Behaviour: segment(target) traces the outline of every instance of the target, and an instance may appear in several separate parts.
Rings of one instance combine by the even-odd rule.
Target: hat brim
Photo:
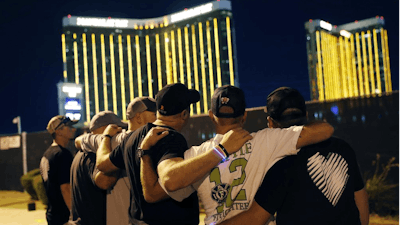
[[[188,90],[188,95],[189,101],[191,104],[194,103],[198,102],[200,99],[200,94],[197,90],[191,89]]]
[[[70,125],[74,125],[78,123],[80,121],[78,120],[71,120],[66,123],[64,124],[68,126]]]

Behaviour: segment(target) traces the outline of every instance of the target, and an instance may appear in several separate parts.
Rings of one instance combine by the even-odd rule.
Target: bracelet
[[[229,159],[229,155],[228,157],[219,146],[215,146],[213,149],[215,154],[221,158],[223,160],[219,163],[222,163],[228,160]]]
[[[102,135],[105,137],[110,137],[108,138],[112,139],[112,136],[108,134]]]
[[[226,156],[226,158],[229,158],[229,154],[225,148],[222,144],[218,144],[218,145],[223,151]]]

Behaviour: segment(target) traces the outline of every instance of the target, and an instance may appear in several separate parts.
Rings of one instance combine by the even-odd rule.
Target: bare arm
[[[116,171],[110,174],[105,174],[102,172],[98,172],[95,176],[95,182],[96,186],[104,190],[106,190],[113,186],[116,182],[118,179],[118,175],[119,175],[118,171]]]
[[[250,208],[248,210],[241,213],[227,220],[223,221],[220,225],[239,225],[246,224],[259,225],[265,225],[271,216],[271,214],[265,210],[255,201],[254,201]]]
[[[188,186],[201,179],[213,168],[221,162],[221,158],[215,154],[214,150],[212,148],[206,152],[193,158],[184,161],[183,158],[173,158],[162,161],[157,167],[158,175],[163,186],[170,192],[178,190]],[[248,140],[252,139],[252,136],[245,130],[240,128],[238,129],[232,130],[226,133],[220,143],[225,147],[229,154],[231,154],[239,150]]]
[[[366,225],[369,224],[369,212],[368,199],[368,195],[365,189],[366,188],[361,189],[361,190],[354,192],[355,197],[355,201],[360,214],[360,220],[362,225]]]
[[[160,185],[158,181],[158,176],[156,172],[153,168],[152,161],[149,155],[146,155],[141,158],[141,162],[140,175],[143,193],[145,200],[150,203],[154,203],[161,200],[165,199],[169,197],[165,192]],[[161,127],[153,127],[147,134],[142,143],[140,147],[141,149],[146,150],[150,149],[159,140],[166,136],[168,133],[168,129]]]
[[[71,188],[70,183],[64,183],[66,184],[61,184],[60,187],[61,192],[65,203],[70,211],[71,209]]]
[[[317,122],[313,122],[308,124],[304,126],[300,134],[296,147],[298,149],[305,146],[315,144],[323,141],[328,139],[329,138],[333,135],[334,129],[334,128],[329,124],[325,122],[319,121]]]
[[[96,165],[99,170],[107,174],[118,170],[118,166],[117,168],[111,161],[109,157],[109,155],[111,151],[111,139],[108,137],[104,137],[97,151],[96,156]],[[110,125],[109,124],[103,133],[103,134],[113,136],[117,133],[121,131],[121,128],[114,124]]]

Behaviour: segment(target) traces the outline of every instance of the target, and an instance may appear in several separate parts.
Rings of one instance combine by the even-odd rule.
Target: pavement
[[[32,202],[29,195],[25,192],[11,191],[0,191],[0,225],[47,225],[45,214],[46,210],[44,205],[39,201],[34,201],[36,209],[31,211],[28,210],[28,204]],[[199,225],[204,225],[204,220],[205,214],[201,212],[200,216],[200,221]]]

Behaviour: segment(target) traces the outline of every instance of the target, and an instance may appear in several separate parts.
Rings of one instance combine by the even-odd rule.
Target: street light
[[[14,118],[12,122],[18,126],[18,134],[21,135],[22,142],[22,146],[23,164],[23,173],[26,174],[27,172],[27,150],[26,146],[27,134],[26,132],[21,132],[21,118],[22,117],[18,116]]]

